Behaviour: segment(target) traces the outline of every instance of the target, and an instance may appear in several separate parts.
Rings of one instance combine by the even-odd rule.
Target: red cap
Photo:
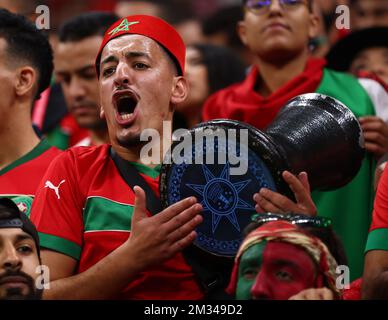
[[[121,19],[114,23],[106,32],[98,53],[95,64],[98,76],[99,78],[99,68],[102,50],[109,41],[120,36],[128,34],[139,34],[150,38],[157,42],[162,46],[175,58],[179,73],[183,75],[184,71],[185,57],[186,50],[185,45],[181,37],[173,27],[163,20],[156,17],[144,15],[132,15]]]

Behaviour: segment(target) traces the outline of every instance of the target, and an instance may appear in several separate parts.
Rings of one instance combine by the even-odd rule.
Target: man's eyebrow
[[[77,73],[83,73],[88,71],[92,69],[94,72],[94,65],[92,64],[88,65],[87,65],[76,70]]]
[[[34,241],[33,237],[30,235],[26,233],[22,233],[24,234],[18,234],[15,238],[16,242],[20,242],[26,240],[30,240]]]
[[[293,268],[300,269],[300,266],[296,263],[293,261],[286,259],[277,259],[272,263],[278,267],[289,267]]]
[[[106,58],[102,60],[101,65],[111,62],[118,62],[118,60],[115,56],[111,55]]]
[[[130,51],[126,53],[125,52],[125,56],[128,60],[129,58],[144,57],[150,59],[150,57],[147,53],[143,52],[135,51]]]

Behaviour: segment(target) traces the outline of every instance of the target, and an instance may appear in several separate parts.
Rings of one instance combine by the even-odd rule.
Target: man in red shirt
[[[33,129],[31,118],[31,109],[34,101],[49,85],[53,67],[52,59],[52,51],[48,41],[39,30],[23,16],[13,14],[4,9],[0,9],[0,120],[0,197],[10,197],[16,202],[20,210],[28,215],[31,207],[31,203],[38,185],[51,160],[58,154],[59,150],[51,147],[45,140],[41,141]]]
[[[65,152],[52,163],[42,181],[32,211],[31,219],[36,224],[41,240],[43,263],[51,269],[51,288],[44,293],[44,298],[53,299],[201,299],[203,294],[190,267],[186,264],[180,251],[195,239],[194,228],[203,220],[198,214],[203,210],[194,197],[185,199],[151,217],[146,208],[146,193],[139,187],[130,188],[120,175],[112,157],[118,156],[127,166],[133,166],[153,191],[158,194],[159,166],[146,166],[141,163],[140,152],[144,144],[139,138],[143,130],[151,128],[158,131],[163,138],[163,121],[171,121],[175,106],[187,97],[187,83],[183,77],[185,53],[185,46],[179,34],[169,25],[161,19],[148,16],[137,15],[123,18],[110,27],[106,33],[96,60],[96,66],[100,89],[101,115],[106,119],[112,146],[84,147],[73,148]]]

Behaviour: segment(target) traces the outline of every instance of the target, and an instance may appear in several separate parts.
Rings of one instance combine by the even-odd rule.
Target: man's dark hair
[[[203,62],[207,69],[209,88],[211,94],[228,86],[244,80],[246,76],[246,67],[238,55],[229,48],[207,44],[195,44],[191,46],[198,50],[201,54]]]
[[[204,20],[202,28],[203,34],[206,36],[211,36],[218,33],[224,33],[227,37],[228,42],[228,46],[235,49],[244,48],[244,46],[241,41],[237,32],[236,26],[238,22],[243,19],[243,12],[240,6],[229,6],[220,9],[206,19]]]
[[[99,12],[91,12],[79,15],[68,20],[60,27],[59,32],[59,42],[77,42],[92,36],[103,36],[107,29],[115,22],[120,18],[113,13]]]
[[[46,36],[22,15],[14,14],[4,9],[0,9],[0,38],[3,38],[7,42],[6,51],[7,59],[18,62],[20,61],[28,63],[38,71],[38,85],[36,98],[49,86],[51,79],[53,68],[53,55],[51,47]]]
[[[16,204],[12,200],[8,198],[0,198],[0,230],[3,228],[19,228],[32,237],[36,245],[38,257],[40,262],[40,245],[39,236],[37,230],[35,226],[27,216],[27,215],[20,211]]]

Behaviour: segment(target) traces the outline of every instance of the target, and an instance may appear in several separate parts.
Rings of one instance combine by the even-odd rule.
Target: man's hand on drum
[[[307,172],[302,172],[297,176],[285,170],[282,174],[283,179],[285,180],[290,188],[293,192],[296,200],[296,202],[293,201],[281,194],[265,188],[261,188],[258,193],[255,194],[253,198],[256,203],[255,209],[259,213],[269,212],[274,213],[299,213],[313,216],[317,215],[317,210],[310,193],[310,186],[308,180]]]

